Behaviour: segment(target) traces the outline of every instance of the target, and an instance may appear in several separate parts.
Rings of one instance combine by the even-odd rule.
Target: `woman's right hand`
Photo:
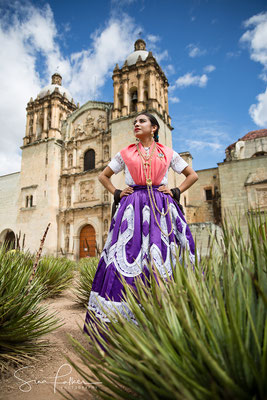
[[[124,197],[122,196],[127,196],[133,193],[134,191],[132,187],[129,186],[125,188],[125,190],[124,188],[120,194],[120,198]]]

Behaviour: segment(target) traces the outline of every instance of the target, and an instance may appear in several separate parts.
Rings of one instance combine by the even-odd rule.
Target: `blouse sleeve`
[[[125,164],[120,154],[120,152],[118,152],[115,156],[110,162],[108,165],[112,170],[115,174],[117,174],[121,171],[125,169]]]
[[[183,159],[177,152],[173,151],[173,156],[171,161],[170,166],[174,171],[180,174],[188,165],[189,164],[185,161]]]

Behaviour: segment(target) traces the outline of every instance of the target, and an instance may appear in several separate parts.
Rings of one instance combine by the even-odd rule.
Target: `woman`
[[[88,309],[94,312],[94,316],[105,322],[109,321],[108,310],[119,312],[128,318],[135,319],[122,297],[123,289],[121,277],[129,284],[135,287],[134,281],[138,276],[145,282],[149,274],[148,262],[164,277],[170,276],[176,260],[177,248],[187,248],[193,262],[194,258],[194,244],[192,236],[181,211],[173,197],[173,193],[184,192],[199,178],[194,170],[175,152],[170,148],[158,143],[158,136],[159,124],[155,117],[149,113],[145,112],[138,115],[134,122],[134,132],[138,142],[123,149],[115,156],[99,176],[99,180],[107,190],[112,193],[119,204],[112,220],[107,240],[102,253],[92,287],[88,305]],[[186,178],[179,188],[171,191],[167,185],[168,167],[179,173],[183,173]],[[121,191],[116,189],[110,181],[111,176],[123,170],[125,171],[126,188]],[[91,323],[90,313],[87,311],[85,322],[84,331],[89,333],[85,325]]]

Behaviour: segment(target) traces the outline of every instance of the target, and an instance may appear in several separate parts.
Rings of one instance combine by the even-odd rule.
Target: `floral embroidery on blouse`
[[[128,185],[136,185],[131,175],[120,154],[120,152],[118,152],[108,165],[112,170],[115,174],[119,173],[120,171],[125,170],[125,184]],[[173,151],[173,156],[168,169],[170,168],[171,168],[176,172],[180,174],[182,173],[182,171],[189,165],[183,159],[177,152]],[[168,170],[167,171],[161,183],[161,185],[166,185],[168,182]]]

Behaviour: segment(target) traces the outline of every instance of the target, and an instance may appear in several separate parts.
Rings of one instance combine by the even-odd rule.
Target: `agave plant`
[[[43,298],[44,290],[40,280],[34,279],[30,286],[28,284],[32,269],[33,263],[32,256],[28,253],[23,253],[16,251],[6,252],[6,247],[1,247],[0,250],[0,370],[7,369],[9,365],[21,362],[42,350],[47,346],[46,342],[40,339],[45,334],[55,329],[60,325],[55,313],[48,315],[47,308],[39,305]]]
[[[76,301],[80,304],[87,306],[94,278],[99,261],[99,259],[95,257],[90,257],[92,258],[82,258],[79,262],[78,266],[79,274],[79,278],[77,288],[75,291],[76,297]]]
[[[39,262],[36,273],[36,276],[44,286],[45,293],[44,294],[45,297],[51,297],[59,295],[65,290],[70,287],[74,274],[75,263],[72,261],[65,258],[57,258],[50,256],[44,256]]]
[[[78,368],[72,360],[68,359],[86,381],[91,382],[93,373],[102,384],[91,388],[102,399],[210,399],[266,399],[267,387],[267,269],[267,243],[266,232],[267,220],[258,215],[249,217],[248,226],[248,239],[244,238],[238,226],[224,224],[224,241],[221,253],[210,251],[210,256],[191,265],[186,255],[182,263],[178,263],[174,269],[173,278],[167,282],[156,276],[152,265],[149,286],[137,280],[135,291],[125,285],[125,298],[136,319],[135,323],[116,314],[114,320],[106,326],[102,324],[99,328],[105,333],[105,341],[92,326],[87,327],[94,338],[93,342],[97,357],[73,338],[69,338],[84,364],[84,369]],[[105,350],[104,358],[99,342]]]

